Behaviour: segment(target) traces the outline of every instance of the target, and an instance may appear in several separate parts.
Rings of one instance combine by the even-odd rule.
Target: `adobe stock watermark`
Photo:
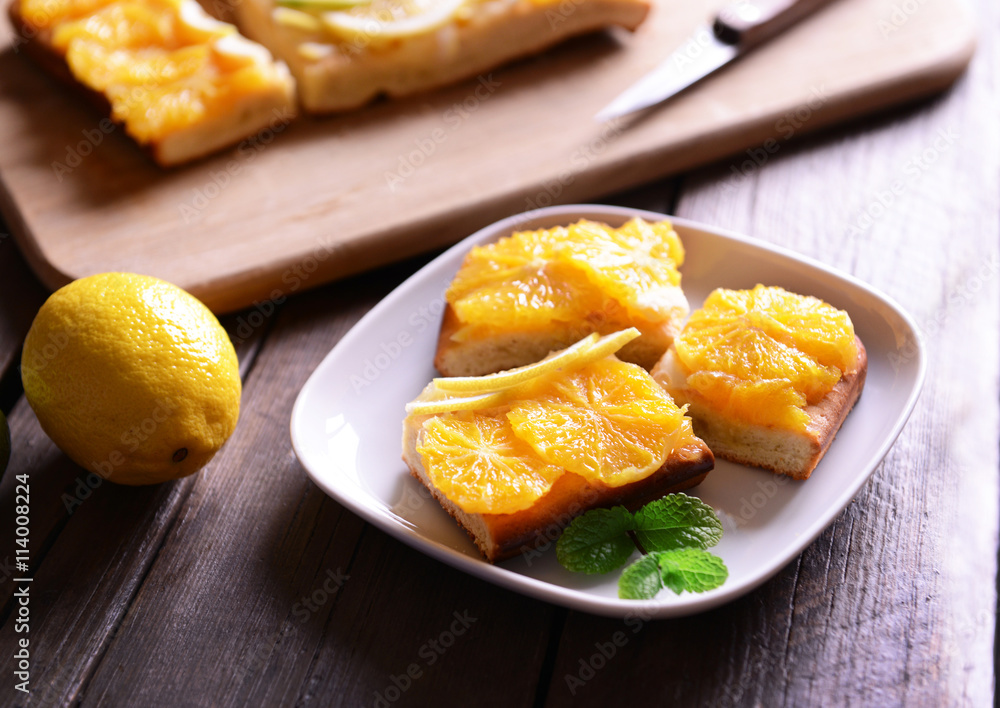
[[[775,121],[774,130],[780,138],[768,138],[759,146],[750,148],[745,151],[748,159],[730,165],[730,174],[722,184],[724,189],[729,190],[734,188],[744,179],[753,175],[781,150],[783,143],[792,139],[813,117],[818,110],[828,102],[829,98],[825,85],[810,88],[810,97],[797,107],[787,112]]]
[[[573,672],[564,674],[563,680],[572,697],[616,658],[634,635],[638,634],[653,617],[651,612],[642,609],[628,612],[623,619],[623,625],[624,629],[615,631],[604,641],[595,642],[591,651],[588,647],[586,655],[579,657]]]
[[[106,480],[112,477],[115,470],[127,462],[126,453],[136,453],[142,445],[179,407],[178,402],[170,397],[156,399],[154,407],[150,414],[132,425],[121,434],[119,440],[121,446],[112,450],[104,460],[91,460],[90,465],[93,471],[76,478],[73,494],[63,493],[61,499],[68,513],[72,514]],[[184,447],[174,452],[176,462],[182,461],[188,452]]]
[[[535,560],[540,558],[556,544],[566,526],[578,516],[590,509],[597,499],[598,493],[596,489],[589,488],[563,512],[556,517],[546,528],[537,534],[534,545],[522,545],[520,556],[529,568]]]
[[[739,532],[777,495],[781,488],[788,485],[792,478],[782,474],[771,474],[765,471],[760,471],[762,478],[757,481],[753,492],[740,498],[739,510],[734,515],[721,510],[716,510],[725,532]]]
[[[981,262],[977,271],[966,277],[951,290],[946,297],[948,304],[948,308],[938,308],[932,316],[917,322],[917,330],[929,341],[934,341],[940,337],[945,326],[958,310],[974,302],[989,282],[995,279],[1000,271],[1000,258],[994,253]],[[916,341],[908,337],[896,351],[889,352],[888,357],[889,362],[895,372],[912,361],[920,351]]]
[[[419,306],[410,313],[407,319],[408,327],[398,332],[394,338],[383,342],[362,361],[360,368],[349,376],[349,381],[355,393],[358,394],[373,383],[398,360],[417,340],[415,336],[431,327],[437,327],[446,304],[443,297]]]
[[[288,267],[282,272],[281,279],[284,287],[272,289],[268,296],[262,300],[254,300],[248,312],[238,315],[234,324],[232,340],[235,346],[241,344],[250,338],[269,318],[273,316],[290,295],[302,289],[319,269],[321,265],[340,250],[341,244],[334,242],[328,235],[317,240],[317,247],[308,255],[298,262]]]
[[[81,139],[66,146],[66,153],[63,161],[53,161],[50,166],[58,182],[62,182],[66,176],[71,174],[104,143],[106,138],[122,126],[106,116],[95,127],[81,130]],[[142,112],[149,100],[150,88],[145,84],[156,85],[156,79],[153,70],[148,67],[139,66],[134,69],[136,78],[144,83],[131,87],[126,94],[116,95],[114,109],[128,115]]]
[[[671,60],[675,68],[683,69],[694,63],[710,48],[715,48],[718,44],[715,31],[707,26],[702,26],[679,47],[671,53]],[[749,0],[740,0],[726,5],[720,10],[718,17],[721,22],[728,24],[734,20],[742,21],[748,12],[759,14],[759,9]]]
[[[391,508],[396,515],[407,519],[411,513],[421,509],[434,498],[431,493],[424,485],[418,483],[413,485],[407,484],[404,489],[402,498],[395,504]]]
[[[62,161],[52,161],[51,167],[58,182],[62,182],[66,176],[70,174],[78,167],[103,143],[105,138],[117,129],[118,125],[109,118],[103,118],[95,128],[89,128],[81,130],[81,138],[77,143],[66,146],[66,155]]]
[[[565,189],[574,183],[579,175],[590,167],[593,163],[624,130],[624,120],[616,119],[604,123],[595,137],[572,152],[569,159],[567,168],[559,172],[556,177],[544,182],[541,190],[533,197],[527,197],[525,201],[525,211],[550,206],[558,199]]]
[[[501,87],[502,82],[494,79],[492,73],[478,76],[476,88],[462,100],[454,103],[441,114],[444,127],[437,127],[425,136],[414,139],[413,143],[414,147],[408,153],[398,155],[398,165],[394,171],[385,171],[384,176],[390,191],[396,192],[407,179],[415,174],[420,167],[433,156],[439,147],[462,125]]]
[[[901,28],[926,4],[927,0],[904,0],[893,4],[887,16],[879,20],[876,25],[883,38],[887,38],[896,32]]]
[[[264,149],[273,142],[276,137],[285,130],[295,116],[294,112],[286,108],[274,108],[267,126],[240,142],[236,149],[236,157],[229,159],[222,168],[209,170],[209,181],[200,187],[193,189],[191,199],[178,205],[178,211],[186,225],[198,220],[214,199],[218,198],[234,179],[245,172]]]
[[[236,678],[241,682],[264,669],[270,656],[282,640],[295,635],[302,626],[331,600],[347,582],[351,577],[339,568],[335,570],[328,568],[315,588],[292,605],[291,613],[298,623],[294,625],[286,624],[281,628],[276,630],[259,643],[249,654],[236,671]]]
[[[440,660],[472,626],[478,619],[466,611],[452,613],[452,620],[446,629],[423,643],[417,652],[417,660],[410,662],[402,673],[390,675],[386,686],[380,691],[374,691],[373,708],[387,708],[399,700],[424,675],[426,668],[432,666]]]
[[[950,128],[938,130],[932,142],[915,155],[911,156],[903,165],[898,175],[885,187],[876,191],[853,223],[849,226],[847,234],[848,238],[857,238],[866,232],[878,219],[882,218],[897,201],[945,154],[950,151],[960,136],[957,132]]]

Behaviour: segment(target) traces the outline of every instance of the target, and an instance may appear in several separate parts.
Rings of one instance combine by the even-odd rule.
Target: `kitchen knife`
[[[739,0],[720,11],[712,25],[699,28],[684,44],[656,68],[627,89],[595,116],[595,120],[603,122],[655,105],[673,96],[772,38],[803,18],[834,0]]]

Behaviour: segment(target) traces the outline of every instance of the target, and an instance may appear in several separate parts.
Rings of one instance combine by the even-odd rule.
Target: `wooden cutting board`
[[[694,54],[699,46],[684,40],[722,4],[718,1],[660,0],[644,26],[635,34],[611,32],[580,38],[547,53],[436,93],[379,104],[343,117],[274,122],[274,128],[210,159],[170,172],[155,167],[128,139],[9,47],[0,56],[0,209],[31,265],[50,289],[94,272],[121,270],[154,274],[192,291],[219,313],[269,300],[455,241],[497,218],[538,206],[595,200],[604,194],[734,154],[731,179],[755,170],[793,138],[845,119],[940,91],[960,76],[974,49],[973,21],[961,0],[840,0],[786,34],[668,104],[625,124],[599,126],[590,117],[625,87],[681,45]],[[573,0],[564,0],[557,11],[572,12]],[[0,44],[15,44],[8,28]]]

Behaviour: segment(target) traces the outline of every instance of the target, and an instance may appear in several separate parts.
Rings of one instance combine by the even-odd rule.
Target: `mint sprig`
[[[729,575],[723,560],[704,549],[717,545],[722,536],[722,524],[712,508],[697,498],[678,493],[651,502],[633,514],[622,506],[592,510],[575,519],[566,529],[557,544],[557,557],[561,564],[571,571],[595,574],[611,572],[625,564],[638,546],[643,555],[624,571],[619,581],[619,597],[626,599],[651,599],[666,587],[678,594],[684,591],[701,592],[720,586]]]
[[[678,493],[653,501],[635,512],[636,536],[640,544],[648,551],[664,551],[685,548],[706,549],[715,545],[721,540],[723,532],[722,524],[712,508],[697,498]]]
[[[708,551],[691,547],[654,552],[644,556],[625,570],[619,581],[619,597],[626,599],[652,599],[664,586],[679,594],[685,590],[691,592],[703,592],[720,586],[728,576],[728,571],[722,560]]]
[[[634,527],[634,517],[626,508],[620,506],[609,509],[595,509],[574,520],[557,542],[557,558],[562,565],[571,571],[592,574],[603,574],[621,567],[635,551],[635,546],[627,534]]]

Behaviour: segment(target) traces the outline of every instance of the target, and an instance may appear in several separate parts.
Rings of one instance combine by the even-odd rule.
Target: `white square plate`
[[[654,213],[610,206],[572,205],[542,209],[513,217],[482,229],[429,263],[373,308],[327,355],[300,392],[291,417],[291,439],[297,456],[314,482],[338,502],[412,547],[481,578],[537,598],[587,612],[612,616],[671,617],[699,612],[727,602],[760,585],[801,552],[840,514],[883,459],[913,409],[925,374],[925,357],[920,337],[909,316],[886,297],[853,278],[795,254],[707,226]],[[730,576],[721,587],[705,593],[676,595],[665,589],[652,601],[628,601],[617,598],[617,573],[591,577],[565,571],[555,559],[554,547],[495,565],[484,562],[468,537],[409,474],[400,456],[404,408],[436,373],[432,365],[445,289],[472,245],[493,241],[516,230],[549,227],[587,218],[617,226],[635,215],[651,221],[670,217],[687,251],[681,282],[693,309],[716,287],[743,289],[762,283],[817,297],[847,311],[868,351],[869,367],[864,393],[812,477],[804,482],[721,461],[694,493],[716,509],[723,521],[726,534],[714,550],[727,564]]]

